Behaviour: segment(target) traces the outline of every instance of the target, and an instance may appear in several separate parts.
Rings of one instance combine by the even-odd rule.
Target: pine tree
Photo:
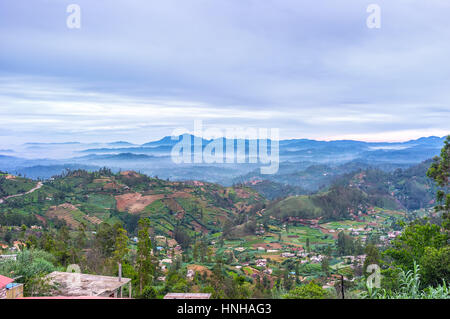
[[[117,232],[116,237],[114,255],[114,261],[118,263],[124,263],[126,255],[127,255],[129,251],[128,246],[128,239],[127,232],[124,228],[120,227],[115,231]]]
[[[442,211],[443,215],[442,217],[444,221],[443,226],[448,230],[450,230],[450,197],[449,188],[450,166],[450,135],[448,135],[444,143],[444,147],[442,148],[440,156],[437,156],[433,159],[434,161],[427,172],[427,176],[435,180],[436,184],[441,188],[437,193],[437,200],[436,211]]]
[[[152,260],[151,255],[152,248],[152,244],[150,239],[148,230],[149,226],[149,221],[147,218],[139,219],[138,228],[138,234],[137,257],[137,265],[139,282],[140,294],[142,294],[143,287],[148,285],[152,276],[154,272]]]

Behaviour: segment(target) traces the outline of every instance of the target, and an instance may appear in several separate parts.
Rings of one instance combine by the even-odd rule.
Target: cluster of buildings
[[[267,265],[267,259],[257,259],[255,262],[256,266],[259,267],[266,267]]]
[[[366,255],[364,254],[362,255],[354,256],[350,255],[348,256],[344,256],[342,257],[346,263],[354,265],[355,264],[359,266],[361,266],[363,265],[366,258]]]
[[[265,233],[264,225],[262,224],[258,224],[256,229],[255,232],[256,235],[264,235]]]
[[[387,244],[392,240],[399,236],[401,233],[401,231],[391,231],[384,235],[379,237],[380,241],[381,241],[386,244]]]
[[[0,243],[0,251],[4,251],[15,252],[21,251],[26,245],[24,242],[20,241],[13,241],[12,245],[8,245],[6,244]]]

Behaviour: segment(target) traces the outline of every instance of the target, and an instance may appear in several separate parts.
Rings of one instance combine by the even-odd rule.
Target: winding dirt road
[[[6,200],[10,198],[18,197],[26,195],[32,193],[37,190],[41,188],[43,185],[43,183],[42,182],[38,182],[36,186],[27,192],[18,194],[12,195],[2,198],[0,198],[0,204],[1,204]]]

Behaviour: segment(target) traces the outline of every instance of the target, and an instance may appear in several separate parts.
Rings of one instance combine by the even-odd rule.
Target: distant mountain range
[[[248,155],[251,142],[247,140],[244,144],[247,157],[246,163],[220,164],[215,163],[175,164],[171,158],[172,149],[183,137],[191,141],[191,152],[195,153],[194,136],[186,134],[175,138],[167,136],[159,140],[139,145],[123,141],[108,143],[82,143],[78,142],[56,143],[27,143],[16,147],[0,145],[0,170],[16,173],[26,174],[30,177],[48,178],[66,168],[81,168],[96,169],[104,166],[109,167],[114,171],[133,169],[150,175],[177,180],[197,179],[224,184],[230,184],[256,175],[261,163],[248,163]],[[443,145],[444,137],[431,136],[409,141],[392,143],[384,142],[366,142],[349,140],[321,141],[306,139],[279,140],[279,154],[280,168],[276,176],[297,173],[297,178],[305,178],[301,172],[310,167],[313,175],[324,174],[320,169],[320,165],[327,165],[328,169],[340,165],[358,163],[358,169],[365,165],[390,170],[400,167],[405,168],[431,158],[439,153]],[[202,151],[213,142],[222,142],[225,153],[226,145],[231,141],[224,138],[212,140],[198,138],[202,143]],[[285,181],[285,177],[278,180],[273,176],[261,176],[265,179],[269,178],[276,182]],[[236,154],[239,144],[232,140]],[[303,183],[293,183],[294,185],[304,187]],[[269,152],[272,142],[268,141]],[[348,172],[345,168],[344,173]]]

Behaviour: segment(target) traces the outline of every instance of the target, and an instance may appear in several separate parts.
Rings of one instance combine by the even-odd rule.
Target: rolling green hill
[[[32,188],[36,186],[36,182],[28,179],[11,175],[6,173],[0,172],[0,198],[27,192],[31,190]]]
[[[225,220],[245,214],[253,213],[252,208],[255,204],[266,201],[258,193],[245,186],[233,187],[223,187],[215,184],[196,181],[186,182],[173,182],[150,177],[131,171],[122,172],[115,174],[108,169],[102,169],[95,172],[89,172],[82,170],[68,171],[45,182],[43,187],[31,193],[18,197],[6,199],[0,204],[1,222],[7,225],[20,223],[31,224],[40,223],[50,226],[60,226],[64,224],[73,229],[78,229],[83,223],[88,229],[95,230],[97,225],[103,222],[113,223],[118,221],[122,222],[130,234],[135,234],[138,220],[142,217],[149,217],[154,233],[164,235],[168,234],[173,235],[183,233],[193,236],[203,233],[220,232]],[[22,178],[14,180],[1,177],[0,186],[6,193],[26,191],[36,185],[36,181]],[[22,186],[13,188],[14,182]]]
[[[370,204],[367,194],[358,189],[348,187],[334,186],[329,191],[313,195],[307,195],[293,196],[282,200],[274,201],[268,205],[264,213],[265,216],[270,216],[278,219],[285,220],[290,218],[311,219],[321,218],[324,220],[335,220],[346,219],[353,213],[359,210],[365,210]]]
[[[431,164],[431,159],[405,169],[397,169],[392,172],[386,172],[376,169],[370,169],[362,170],[341,176],[334,182],[339,185],[355,187],[370,195],[371,200],[378,206],[388,208],[395,208],[411,210],[426,208],[433,206],[437,188],[431,179],[426,176],[426,172]]]

